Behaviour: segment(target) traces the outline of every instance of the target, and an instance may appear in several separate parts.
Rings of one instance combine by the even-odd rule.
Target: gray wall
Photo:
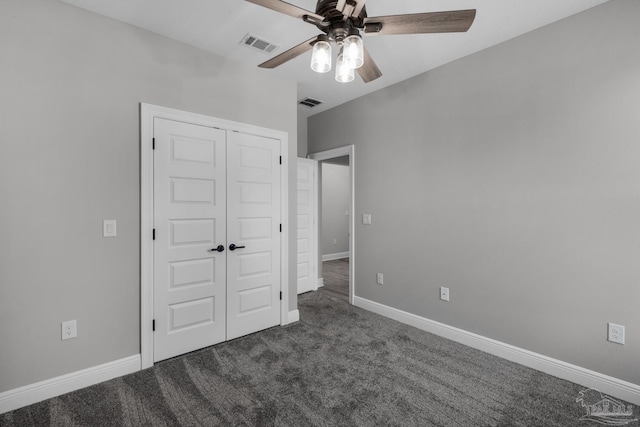
[[[305,158],[308,153],[307,148],[307,117],[301,116],[303,115],[298,115],[297,122],[297,133],[298,137],[297,144],[297,153],[298,157],[302,157]]]
[[[290,266],[296,266],[295,232],[296,114],[296,85],[261,72],[119,22],[55,1],[39,0],[4,0],[0,1],[0,200],[0,392],[135,354],[140,352],[139,325],[139,261],[140,181],[139,102],[145,102],[289,132],[290,180]],[[60,321],[78,319],[78,339],[60,341]],[[118,219],[118,238],[102,239],[102,219]],[[291,308],[296,308],[296,267],[289,270]]]
[[[348,238],[349,228],[349,216],[345,216],[345,211],[349,210],[350,199],[349,188],[349,167],[347,166],[330,164],[322,162],[321,165],[322,171],[321,180],[322,205],[321,218],[322,223],[321,230],[321,255],[335,254],[349,251],[349,242]],[[334,245],[334,238],[336,242]]]
[[[640,1],[616,0],[310,118],[309,152],[355,143],[355,214],[372,213],[372,226],[356,225],[356,295],[640,385],[638,362],[640,351],[640,195],[640,55],[636,54],[640,39]],[[623,346],[606,341],[607,321],[627,325],[627,344]],[[441,285],[451,288],[451,303],[439,301],[438,292]],[[375,285],[377,271],[385,274],[384,286]]]

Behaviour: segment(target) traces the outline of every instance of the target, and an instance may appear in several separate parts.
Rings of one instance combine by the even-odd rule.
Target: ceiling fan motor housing
[[[364,20],[367,16],[366,10],[366,6],[362,8],[360,14],[356,17],[345,17],[337,8],[338,0],[319,0],[316,7],[316,14],[323,16],[326,19],[324,25],[316,25],[319,29],[327,34],[330,39],[338,44],[342,44],[343,40],[350,35],[359,34],[358,28],[364,28]]]

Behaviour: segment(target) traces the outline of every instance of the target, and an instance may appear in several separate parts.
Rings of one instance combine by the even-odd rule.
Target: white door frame
[[[355,300],[355,276],[354,272],[355,258],[354,256],[355,252],[355,195],[355,170],[354,145],[350,145],[324,151],[309,154],[307,157],[314,160],[321,161],[345,156],[349,156],[349,175],[350,199],[349,234],[349,303],[353,305]],[[320,253],[319,244],[320,237],[316,243],[318,253]],[[320,196],[320,192],[316,190],[316,202]],[[319,221],[316,221],[316,234],[319,226]],[[316,210],[319,204],[320,203],[316,203]],[[320,265],[317,270],[320,271]],[[321,184],[318,181],[317,185]]]
[[[141,193],[140,248],[140,302],[141,318],[140,322],[141,356],[141,369],[153,366],[153,333],[152,329],[153,313],[153,263],[154,259],[152,234],[153,226],[153,153],[152,146],[154,118],[160,118],[216,128],[224,130],[242,132],[281,140],[280,149],[282,158],[281,177],[281,221],[283,226],[281,236],[281,287],[282,295],[280,319],[281,326],[289,323],[288,309],[289,291],[288,271],[289,243],[288,193],[289,177],[288,134],[284,132],[173,109],[149,104],[140,103],[141,143],[140,157],[141,165],[140,185]]]

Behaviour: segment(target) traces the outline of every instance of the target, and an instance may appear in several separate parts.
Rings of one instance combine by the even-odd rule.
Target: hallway
[[[324,285],[323,289],[328,292],[333,296],[348,302],[349,298],[349,257],[336,260],[326,261],[323,262],[323,272],[322,276]]]

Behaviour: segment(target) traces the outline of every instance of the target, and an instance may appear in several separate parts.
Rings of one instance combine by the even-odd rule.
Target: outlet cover
[[[366,214],[366,213],[362,215],[362,223],[365,225],[371,225],[372,223],[372,221],[371,214]]]
[[[440,299],[444,301],[449,301],[449,288],[445,287],[441,287],[440,290]]]
[[[377,273],[377,284],[382,285],[383,285],[383,274],[381,273]]]
[[[66,321],[61,323],[61,336],[62,340],[72,339],[77,337],[77,325],[76,320],[69,320],[71,321]]]
[[[620,344],[625,344],[625,326],[611,323],[608,323],[608,341]]]

